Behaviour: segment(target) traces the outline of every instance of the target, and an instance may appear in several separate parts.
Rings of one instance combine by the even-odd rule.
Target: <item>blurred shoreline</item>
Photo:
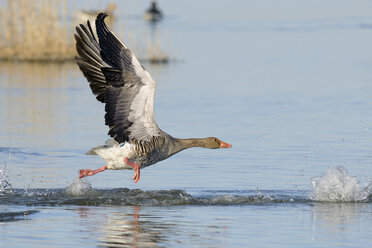
[[[74,32],[75,26],[88,20],[92,23],[94,30],[94,22],[96,17],[99,12],[105,12],[109,15],[105,22],[112,28],[114,27],[117,21],[121,31],[125,25],[126,29],[130,28],[125,16],[124,20],[118,20],[121,16],[115,14],[116,6],[115,1],[107,2],[106,8],[80,9],[76,8],[72,11],[68,11],[70,3],[66,0],[37,0],[33,1],[23,0],[6,0],[0,3],[0,62],[64,63],[74,62],[76,54],[75,47]],[[165,64],[176,60],[170,59],[168,53],[161,48],[157,27],[153,25],[145,33],[141,32],[141,38],[131,46],[132,50],[141,61],[151,63]],[[126,30],[126,35],[131,39],[134,35],[132,30]]]

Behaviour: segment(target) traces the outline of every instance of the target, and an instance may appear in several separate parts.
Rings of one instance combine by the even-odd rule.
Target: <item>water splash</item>
[[[5,194],[10,192],[12,187],[11,188],[11,183],[8,176],[7,171],[7,164],[5,163],[0,165],[0,195]]]
[[[338,167],[333,167],[329,168],[325,171],[321,177],[311,178],[311,184],[310,199],[315,201],[334,202],[365,202],[370,200],[372,189],[372,182],[369,180],[362,182],[356,177],[350,175],[344,167],[340,166]]]
[[[76,178],[71,184],[67,186],[64,190],[67,195],[74,196],[81,196],[94,193],[94,191],[90,183],[83,179],[80,179]]]

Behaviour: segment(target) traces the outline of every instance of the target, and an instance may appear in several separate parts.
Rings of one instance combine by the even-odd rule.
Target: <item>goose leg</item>
[[[91,176],[103,171],[105,171],[107,168],[107,166],[104,166],[100,167],[100,168],[96,170],[86,169],[81,169],[79,172],[79,177],[80,179],[86,176]]]
[[[132,167],[134,171],[133,177],[132,177],[136,184],[139,181],[140,177],[140,166],[137,164],[133,162],[130,162],[127,157],[124,157],[123,162]]]

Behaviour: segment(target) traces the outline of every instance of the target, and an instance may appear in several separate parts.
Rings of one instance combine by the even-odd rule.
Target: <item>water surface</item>
[[[0,64],[0,247],[248,247],[363,247],[370,242],[372,209],[370,181],[372,177],[371,132],[372,114],[372,58],[369,51],[372,43],[372,28],[371,3],[367,1],[314,1],[310,3],[285,0],[280,1],[234,1],[230,3],[210,1],[192,3],[160,2],[167,16],[156,28],[147,24],[140,17],[147,3],[118,3],[118,22],[114,27],[129,47],[145,57],[141,49],[152,36],[156,36],[161,47],[174,59],[173,63],[162,65],[143,64],[157,82],[155,101],[156,120],[161,128],[176,137],[193,137],[216,136],[233,145],[231,149],[214,150],[190,149],[143,170],[138,184],[132,182],[132,171],[107,171],[82,181],[76,179],[80,168],[97,168],[103,165],[101,158],[84,155],[91,147],[103,144],[108,137],[104,119],[104,106],[95,100],[83,76],[75,64]],[[83,6],[75,4],[67,7],[72,10]]]

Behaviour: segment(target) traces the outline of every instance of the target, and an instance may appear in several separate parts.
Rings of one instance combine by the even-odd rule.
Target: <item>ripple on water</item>
[[[40,212],[36,210],[26,210],[24,211],[12,211],[0,212],[0,222],[7,222],[14,221],[23,220],[29,215],[34,214]]]
[[[0,204],[9,205],[26,205],[30,206],[47,205],[49,206],[60,205],[97,206],[125,206],[129,205],[148,206],[190,205],[239,205],[262,204],[289,203],[295,202],[299,203],[308,201],[307,197],[301,191],[296,193],[284,191],[265,191],[261,192],[253,191],[235,191],[229,195],[224,192],[215,191],[197,196],[193,196],[182,190],[149,190],[145,191],[138,189],[119,188],[113,189],[92,189],[90,184],[85,182],[74,182],[64,189],[13,189],[11,193],[5,194],[0,196]]]
[[[258,191],[254,190],[235,190],[231,191],[225,190],[206,191],[196,196],[190,194],[183,190],[146,190],[122,188],[110,189],[93,189],[90,183],[84,180],[76,179],[64,189],[13,189],[0,191],[0,205],[21,205],[36,206],[45,205],[49,206],[60,205],[95,206],[126,206],[130,205],[147,206],[192,205],[232,205],[270,204],[291,203],[307,203],[312,201],[335,202],[371,202],[372,183],[369,180],[363,183],[355,177],[348,174],[347,170],[343,167],[328,168],[321,177],[311,178],[311,191],[297,191],[275,190]]]

